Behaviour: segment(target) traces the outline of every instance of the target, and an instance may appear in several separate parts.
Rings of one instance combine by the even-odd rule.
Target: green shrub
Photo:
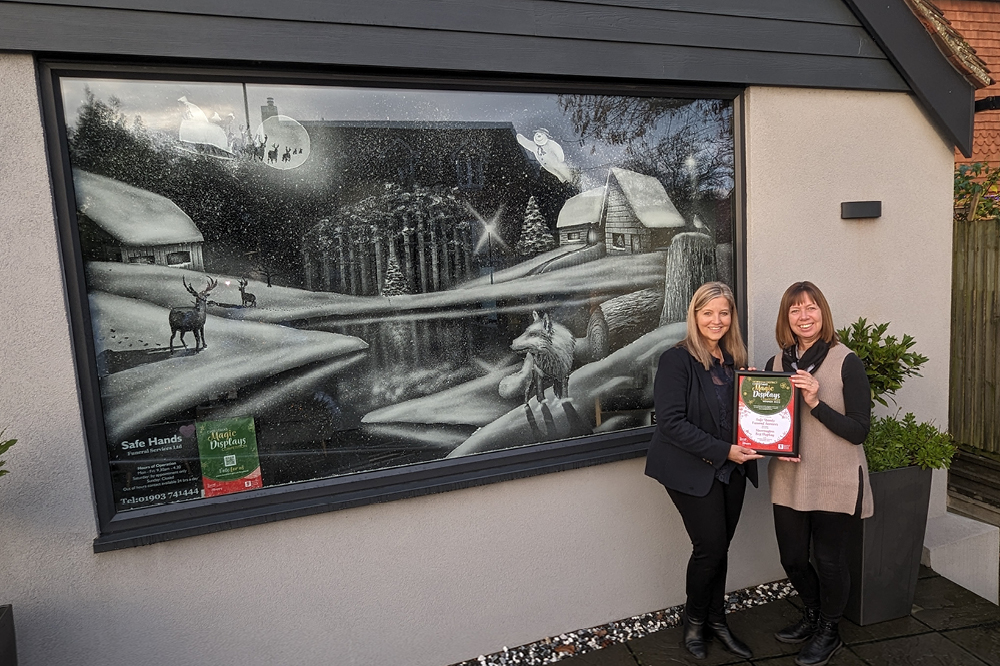
[[[954,199],[956,209],[964,214],[965,219],[970,222],[979,219],[990,219],[1000,217],[1000,198],[997,191],[998,181],[1000,177],[1000,168],[993,169],[986,163],[978,162],[970,165],[962,165],[956,168],[954,180]]]
[[[949,433],[940,431],[932,423],[918,423],[913,413],[907,413],[901,420],[897,414],[874,419],[864,446],[869,469],[871,473],[915,465],[925,469],[937,469],[948,468],[957,449]],[[895,402],[893,396],[909,376],[921,376],[918,371],[929,358],[911,350],[915,343],[912,337],[904,334],[901,339],[886,335],[889,324],[869,324],[866,319],[860,318],[848,327],[837,331],[840,340],[859,356],[865,367],[872,393],[872,402],[887,406],[886,396]]]
[[[908,413],[900,420],[898,415],[876,418],[864,444],[869,469],[872,473],[914,465],[918,465],[924,469],[939,469],[948,468],[957,448],[949,433],[940,431],[933,424],[925,422],[918,423],[912,413]]]
[[[16,443],[17,439],[11,439],[4,441],[0,441],[0,455],[4,454]],[[0,469],[0,477],[1,476],[8,474],[8,470]],[[4,466],[6,461],[0,459],[0,468]],[[2,440],[5,431],[0,431],[0,440]]]
[[[858,356],[864,364],[871,388],[873,401],[888,407],[885,397],[889,397],[895,403],[893,396],[902,385],[903,381],[910,376],[921,376],[918,369],[929,360],[926,356],[910,351],[916,342],[911,336],[904,334],[901,340],[893,336],[885,336],[889,323],[877,324],[868,324],[866,319],[861,318],[848,327],[837,331],[840,340]]]

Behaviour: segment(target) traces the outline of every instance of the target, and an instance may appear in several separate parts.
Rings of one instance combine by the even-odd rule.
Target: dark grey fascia
[[[972,155],[975,94],[975,88],[948,62],[920,21],[909,8],[904,0],[845,0],[896,68],[938,126],[967,158]]]

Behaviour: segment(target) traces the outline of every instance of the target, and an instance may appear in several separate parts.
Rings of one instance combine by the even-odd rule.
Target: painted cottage
[[[560,211],[557,222],[560,244],[575,243],[594,244],[603,240],[608,254],[617,255],[647,253],[659,248],[665,249],[675,235],[685,227],[686,223],[670,199],[663,185],[656,178],[616,167],[609,170],[606,185],[588,190],[569,199]]]
[[[202,250],[204,240],[203,235],[188,215],[169,199],[153,193],[104,176],[73,169],[73,181],[81,203],[78,207],[81,243],[84,256],[92,260],[158,265],[199,270],[204,270]],[[150,220],[156,220],[156,225],[148,224]]]
[[[670,199],[661,183],[655,178],[620,168],[612,168],[609,172],[603,215],[605,242],[608,254],[639,254],[666,247],[675,234],[685,226],[685,222]]]

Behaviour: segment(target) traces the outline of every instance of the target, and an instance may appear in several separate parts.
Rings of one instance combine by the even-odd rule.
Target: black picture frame
[[[741,423],[741,410],[746,409],[742,399],[742,389],[744,381],[748,378],[758,378],[767,379],[791,377],[794,373],[767,371],[745,370],[737,370],[735,377],[733,413],[734,417],[734,444],[753,449],[756,453],[766,456],[798,458],[800,454],[799,447],[800,416],[802,405],[801,391],[789,381],[788,384],[791,394],[788,404],[791,409],[790,417],[791,421],[785,435],[774,443],[764,444],[754,441],[744,433]],[[789,436],[791,449],[778,449]]]
[[[205,81],[241,81],[407,88],[433,87],[457,90],[605,94],[727,99],[734,104],[735,206],[733,217],[733,280],[738,302],[745,305],[745,167],[743,156],[742,88],[681,86],[619,82],[466,75],[437,75],[401,69],[371,71],[346,68],[336,72],[289,67],[252,68],[239,64],[206,65],[186,62],[144,62],[82,57],[74,59],[39,59],[37,63],[56,218],[82,412],[94,490],[98,535],[92,546],[98,553],[280,520],[624,460],[644,456],[653,427],[643,427],[412,465],[268,488],[249,493],[223,496],[122,512],[116,511],[96,365],[93,335],[76,213],[59,81],[62,76]],[[746,330],[745,314],[739,324]]]

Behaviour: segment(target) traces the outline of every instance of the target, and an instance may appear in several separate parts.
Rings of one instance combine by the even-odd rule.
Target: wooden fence
[[[1000,219],[967,221],[963,215],[956,215],[954,224],[951,334],[950,399],[949,412],[950,431],[958,443],[988,452],[1000,453],[1000,312]]]

